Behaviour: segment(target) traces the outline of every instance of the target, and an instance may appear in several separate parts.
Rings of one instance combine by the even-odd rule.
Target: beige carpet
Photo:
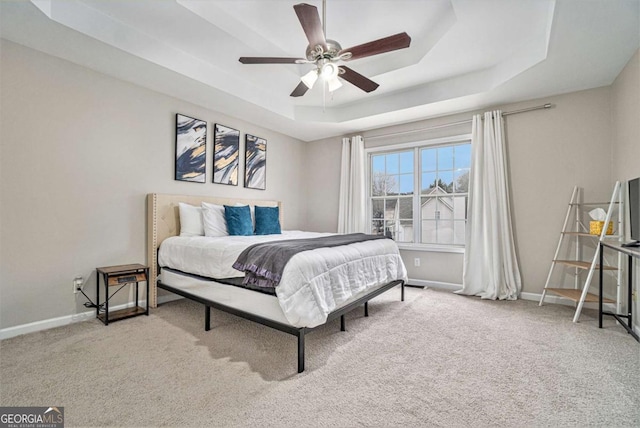
[[[572,324],[572,308],[550,305],[539,307],[532,301],[492,302],[433,290],[407,289],[407,301],[399,302],[399,290],[393,290],[371,302],[369,319],[358,310],[348,315],[347,332],[340,332],[338,320],[307,336],[307,371],[296,375],[296,338],[212,309],[212,331],[203,331],[203,306],[184,300],[168,303],[145,316],[114,323],[106,328],[96,320],[1,341],[0,404],[4,406],[65,406],[66,426],[265,426],[269,427],[438,426],[608,426],[625,427],[640,426],[640,345],[610,319],[600,331],[594,311],[587,311],[579,324]]]

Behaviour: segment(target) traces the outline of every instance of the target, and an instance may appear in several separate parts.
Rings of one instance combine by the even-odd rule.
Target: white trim
[[[450,291],[456,291],[462,289],[462,284],[450,283],[435,281],[415,279],[410,278],[407,283],[408,285],[412,285],[428,287]],[[576,303],[574,301],[561,297],[547,294],[545,297],[545,304],[559,304],[572,307],[575,307]],[[539,302],[541,297],[541,293],[521,292],[519,296],[520,299],[525,300]],[[593,309],[597,309],[597,303],[586,303],[584,304]],[[609,306],[611,311],[615,309],[615,305],[605,303],[604,305]],[[640,330],[640,326],[633,324],[634,331]]]
[[[448,246],[433,244],[423,244],[407,243],[397,242],[397,245],[400,250],[408,251],[425,252],[453,253],[465,254],[465,248],[456,246]]]
[[[368,155],[372,153],[383,152],[392,152],[403,149],[427,146],[443,144],[453,144],[464,141],[471,141],[472,134],[463,134],[447,137],[423,140],[399,144],[392,144],[373,147],[365,149],[365,155]],[[366,142],[367,137],[364,137]]]
[[[46,330],[53,328],[90,320],[96,317],[95,309],[90,311],[43,320],[11,327],[0,329],[0,340],[2,340],[34,332]],[[158,303],[166,303],[175,300],[181,299],[183,297],[173,294],[158,297]],[[133,305],[128,303],[109,308],[112,310],[121,310]],[[143,306],[146,304],[146,300],[142,300],[139,305]]]
[[[407,284],[410,285],[429,287],[451,291],[456,291],[462,289],[462,285],[460,284],[443,282],[427,280],[413,279],[409,278]]]

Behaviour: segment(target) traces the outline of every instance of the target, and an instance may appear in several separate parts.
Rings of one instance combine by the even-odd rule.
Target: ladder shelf
[[[598,303],[598,295],[589,292],[590,285],[596,270],[600,269],[598,262],[600,247],[599,242],[606,239],[616,239],[620,242],[624,235],[623,230],[623,208],[622,187],[620,182],[616,181],[610,202],[583,202],[579,201],[581,194],[580,188],[576,186],[573,190],[558,243],[539,304],[542,305],[548,292],[576,302],[576,307],[573,322],[578,321],[584,303]],[[583,222],[585,214],[584,207],[608,206],[603,228],[599,235],[591,234]],[[603,271],[616,275],[617,295],[617,300],[603,298],[603,302],[616,304],[618,310],[621,304],[622,259],[618,254],[616,266],[607,265],[603,266]],[[558,286],[550,286],[552,276],[555,269],[561,267],[574,269],[573,276],[574,280],[573,288]],[[569,249],[563,246],[565,239],[573,239],[575,243],[572,259],[559,259],[561,249]],[[618,212],[615,230],[616,235],[607,235],[607,226],[612,219],[614,210]],[[595,244],[593,257],[587,260],[582,257],[583,246]],[[586,272],[587,276],[582,283],[580,276],[582,272]],[[569,221],[573,217],[575,221]]]

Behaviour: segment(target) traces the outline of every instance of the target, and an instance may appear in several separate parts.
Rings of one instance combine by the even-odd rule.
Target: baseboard
[[[433,281],[413,279],[409,279],[407,284],[429,287],[451,291],[456,291],[462,288],[462,284],[449,283]],[[559,304],[576,308],[575,307],[576,303],[571,300],[558,296],[547,294],[545,297],[545,304]],[[540,301],[542,295],[541,293],[521,292],[519,298],[526,300],[538,302]],[[585,303],[583,307],[591,309],[598,309],[597,303]],[[635,333],[640,335],[640,325],[634,323],[633,329]],[[615,310],[614,305],[605,303],[604,306],[610,308],[607,310]]]
[[[413,285],[423,287],[428,287],[446,290],[452,291],[456,291],[462,288],[461,284],[450,283],[435,281],[415,279],[410,278],[407,283],[409,285]]]
[[[11,338],[17,336],[34,332],[41,331],[70,324],[95,319],[96,314],[94,310],[84,312],[60,317],[43,320],[21,325],[0,329],[0,340]],[[171,294],[158,297],[158,304],[164,303],[183,298],[180,296]],[[119,305],[109,308],[114,311],[127,308],[132,304],[127,304]],[[143,300],[140,303],[141,307],[145,305],[147,301]]]

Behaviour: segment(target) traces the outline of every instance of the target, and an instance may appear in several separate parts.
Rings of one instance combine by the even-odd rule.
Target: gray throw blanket
[[[253,245],[244,250],[233,265],[234,269],[246,272],[243,284],[265,287],[276,287],[280,281],[286,264],[296,253],[320,248],[341,246],[365,241],[388,238],[381,235],[370,235],[359,233],[354,234],[334,235],[324,237],[266,242]]]

